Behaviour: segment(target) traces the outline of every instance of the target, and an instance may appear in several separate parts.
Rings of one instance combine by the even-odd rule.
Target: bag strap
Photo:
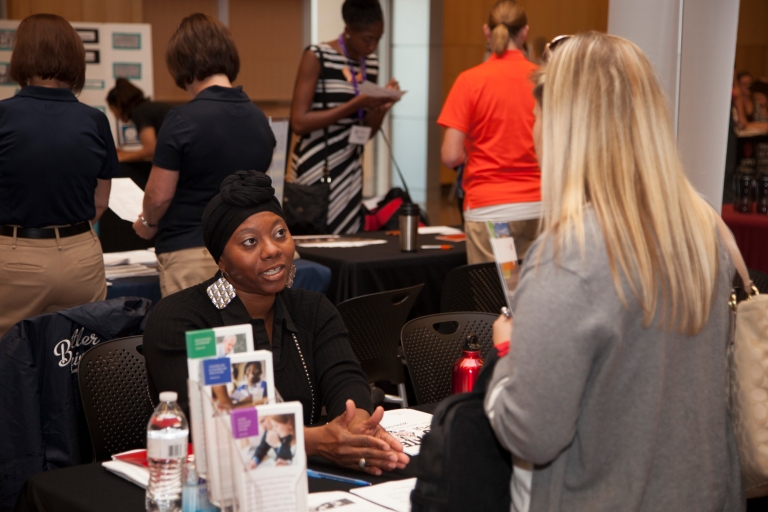
[[[713,211],[713,215],[715,219],[720,236],[729,252],[732,261],[736,269],[742,280],[744,290],[748,296],[753,295],[752,290],[754,286],[749,275],[747,267],[745,262],[732,233],[719,214]]]
[[[320,182],[330,184],[331,180],[330,174],[328,150],[328,131],[327,126],[323,126],[324,140],[324,161],[325,159],[323,174]],[[323,110],[327,110],[327,102],[326,85],[325,80],[322,76],[325,68],[325,60],[322,49],[319,45],[317,46],[320,65],[320,74],[318,78],[321,84],[322,94],[322,104]]]

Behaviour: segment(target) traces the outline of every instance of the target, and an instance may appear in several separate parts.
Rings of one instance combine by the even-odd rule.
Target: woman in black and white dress
[[[370,139],[379,129],[384,117],[394,103],[390,100],[372,97],[359,92],[361,83],[366,80],[376,83],[378,78],[378,58],[373,54],[383,33],[383,16],[378,0],[346,0],[341,9],[346,28],[337,40],[310,46],[303,55],[298,74],[292,103],[291,120],[293,130],[301,137],[295,147],[290,170],[289,180],[302,185],[310,185],[321,180],[327,162],[331,180],[331,191],[328,212],[327,233],[355,233],[361,229],[362,223],[360,212],[362,197],[362,159],[363,145],[355,142]],[[393,79],[387,84],[386,88],[399,89],[397,82]]]

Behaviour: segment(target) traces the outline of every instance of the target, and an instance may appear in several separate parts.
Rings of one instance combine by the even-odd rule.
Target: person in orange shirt
[[[533,85],[531,78],[537,66],[529,61],[522,50],[529,31],[525,10],[511,0],[501,0],[495,4],[483,29],[493,52],[487,61],[460,74],[450,91],[437,122],[446,129],[441,150],[442,163],[452,168],[466,162],[463,179],[465,231],[467,235],[467,255],[469,264],[495,261],[487,229],[487,221],[509,223],[510,235],[514,238],[518,258],[522,259],[537,235],[541,208],[541,190],[540,171],[533,143],[534,108]]]

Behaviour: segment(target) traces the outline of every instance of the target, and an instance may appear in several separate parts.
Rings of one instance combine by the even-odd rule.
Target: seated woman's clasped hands
[[[374,475],[380,475],[385,470],[403,469],[409,461],[409,457],[403,452],[403,446],[379,425],[385,411],[379,406],[372,415],[356,407],[352,400],[347,400],[345,412],[326,425],[305,430],[305,441],[308,455],[319,455],[344,467],[357,468]]]
[[[176,390],[182,408],[187,409],[185,331],[251,323],[253,329],[255,349],[272,350],[275,386],[284,401],[301,401],[305,426],[304,436],[307,454],[322,456],[342,466],[359,469],[378,476],[384,470],[406,467],[409,460],[401,445],[379,425],[383,415],[381,406],[373,411],[370,388],[349,344],[348,335],[338,311],[321,293],[290,289],[295,273],[293,261],[295,247],[268,176],[258,171],[239,171],[224,180],[220,193],[211,200],[203,215],[203,233],[206,247],[221,270],[208,281],[169,296],[160,301],[149,316],[144,337],[144,348],[151,390]],[[329,423],[320,426],[320,415],[323,405],[327,411]],[[227,290],[226,295],[216,294],[216,290]]]

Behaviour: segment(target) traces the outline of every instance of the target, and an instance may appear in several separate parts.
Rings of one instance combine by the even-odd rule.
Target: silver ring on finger
[[[366,465],[366,461],[365,458],[361,458],[359,461],[358,466],[359,464],[360,469],[364,469]]]

